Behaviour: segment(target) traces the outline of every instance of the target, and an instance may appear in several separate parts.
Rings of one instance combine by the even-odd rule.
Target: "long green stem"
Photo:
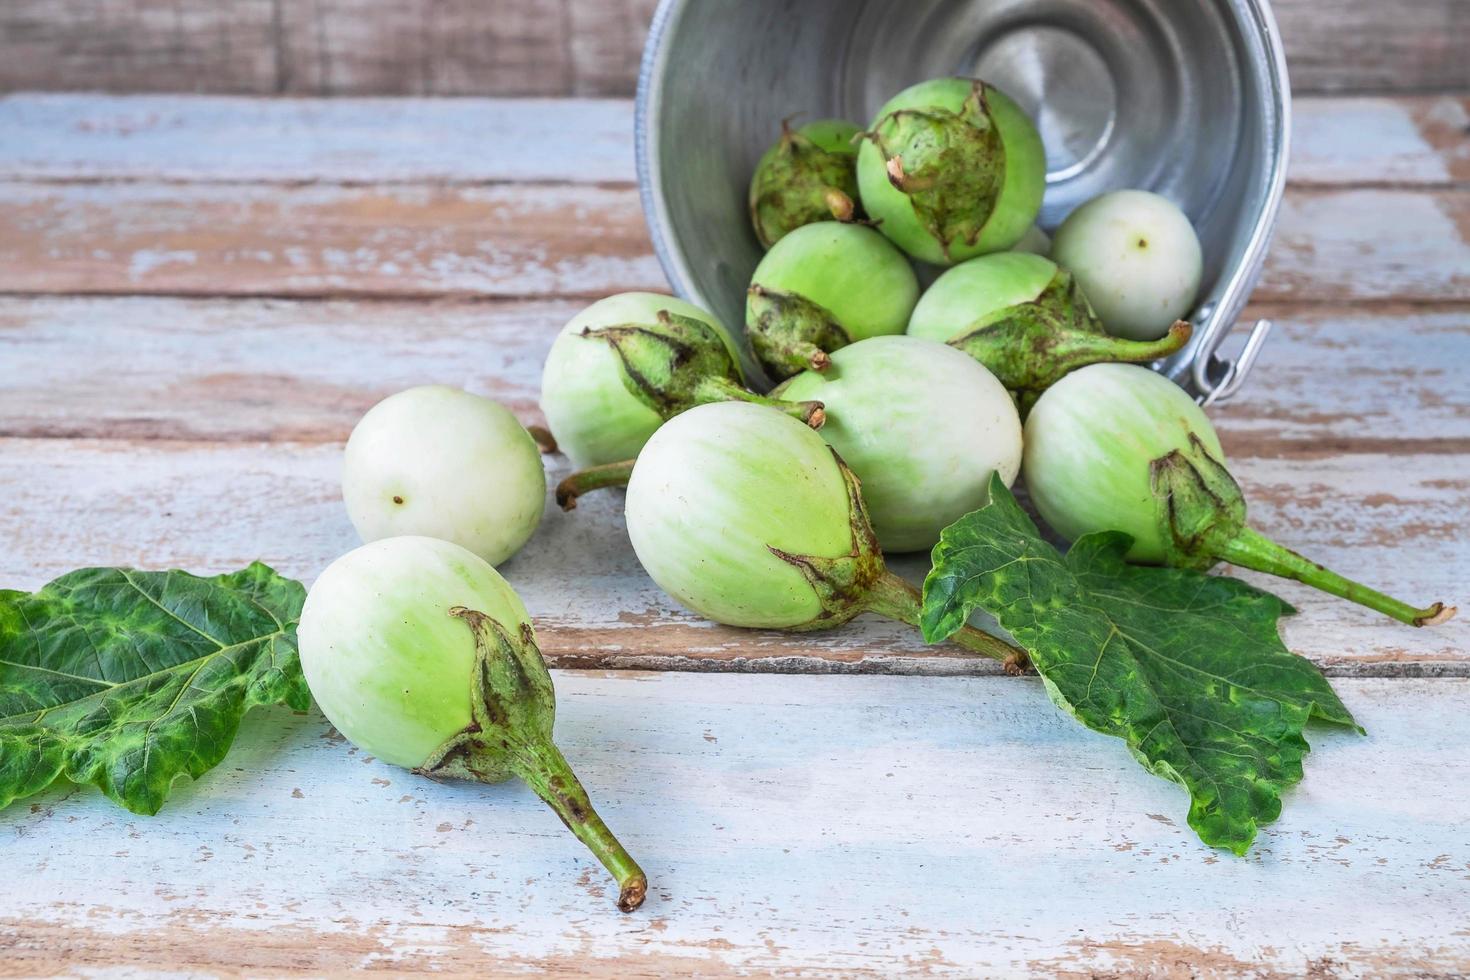
[[[920,591],[892,572],[885,570],[869,590],[867,608],[871,611],[919,628],[922,599]],[[1029,668],[1029,658],[1025,651],[978,629],[965,624],[949,639],[971,651],[1002,662],[1007,673],[1022,674]]]
[[[725,401],[739,401],[771,407],[804,423],[815,429],[821,428],[826,418],[823,404],[819,401],[788,401],[761,395],[749,390],[726,378],[710,376],[701,380],[695,391],[695,398],[700,404]]]
[[[627,487],[635,461],[631,459],[587,468],[574,472],[559,483],[555,494],[558,505],[566,512],[576,508],[578,498],[583,494],[594,490],[611,487]]]
[[[1140,363],[1153,361],[1175,353],[1188,341],[1192,332],[1191,326],[1183,321],[1176,321],[1164,336],[1155,340],[1132,340],[1078,330],[1067,330],[1056,342],[1052,355],[1068,372],[1097,362],[1123,362]]]
[[[642,905],[647,889],[646,875],[595,811],[587,794],[559,749],[548,740],[527,746],[522,756],[519,775],[557,814],[572,833],[586,845],[615,879],[620,889],[617,905],[622,912],[630,912]]]
[[[1375,610],[1401,622],[1415,626],[1430,626],[1444,623],[1455,615],[1457,609],[1437,602],[1426,608],[1417,608],[1346,578],[1276,543],[1253,529],[1246,527],[1222,549],[1218,557],[1235,565],[1299,581],[1320,590]]]

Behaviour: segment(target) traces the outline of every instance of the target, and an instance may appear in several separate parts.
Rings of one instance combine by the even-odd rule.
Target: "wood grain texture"
[[[100,185],[43,185],[11,183],[0,185],[0,292],[103,293],[172,293],[218,295],[385,295],[599,296],[628,289],[659,288],[664,280],[648,240],[635,190],[582,185],[447,187],[424,185],[372,187],[156,184]]]
[[[389,4],[377,0],[293,0],[281,6],[279,93],[322,95],[349,94],[526,96],[627,95],[633,92],[642,44],[655,4],[646,0],[566,0],[556,3],[503,0],[489,7],[477,0],[414,0]]]
[[[631,95],[635,89],[639,56],[656,0],[499,0],[490,6],[470,0],[231,0],[110,0],[101,4],[72,0],[13,0],[0,7],[0,88],[136,91],[205,91],[247,94],[528,95]],[[1293,85],[1298,92],[1404,92],[1470,89],[1470,69],[1462,54],[1470,28],[1470,9],[1460,0],[1325,0],[1277,0],[1273,5],[1287,50]]]
[[[250,98],[20,93],[0,98],[0,180],[101,180],[349,184],[423,182],[452,184],[520,181],[634,184],[632,103],[625,100]],[[1395,97],[1303,97],[1294,102],[1290,182],[1304,186],[1445,186],[1470,182],[1470,98],[1452,95]],[[514,139],[492,138],[500,133],[515,133]]]
[[[1463,56],[1470,33],[1470,6],[1460,0],[1391,2],[1364,0],[1276,0],[1271,4],[1286,48],[1293,90],[1308,92],[1453,91],[1470,89],[1470,62]]]
[[[75,566],[184,567],[202,574],[237,568],[257,558],[309,583],[330,561],[359,543],[340,501],[340,444],[0,439],[0,528],[12,543],[0,552],[0,583],[29,590]],[[907,627],[870,617],[827,633],[793,634],[717,627],[683,610],[648,579],[626,539],[620,491],[586,497],[575,513],[563,514],[551,504],[536,536],[502,571],[521,594],[541,630],[543,650],[556,665],[691,670],[938,673],[994,673],[997,665],[950,648],[929,648]],[[1470,509],[1470,453],[1443,455],[1339,455],[1318,459],[1233,457],[1231,467],[1248,493],[1256,526],[1341,572],[1426,602],[1439,598],[1466,607],[1462,518]],[[1247,574],[1302,610],[1283,625],[1287,645],[1337,674],[1470,674],[1470,616],[1436,629],[1414,630],[1292,583]],[[928,567],[923,555],[894,559],[894,568],[917,583]],[[552,484],[568,471],[564,457],[547,457]]]
[[[512,96],[543,94],[573,94],[573,67],[568,57],[566,28],[560,3],[496,3],[492,9],[474,0],[444,0],[440,2],[378,3],[355,0],[298,0],[281,6],[280,73],[277,91],[328,95],[358,92],[452,95],[486,91]]]
[[[342,441],[364,412],[383,397],[416,384],[443,381],[493,396],[528,421],[540,421],[538,402],[542,365],[554,335],[585,303],[580,300],[399,302],[253,300],[224,301],[168,298],[7,298],[0,298],[0,433],[22,436],[219,440]]]
[[[276,0],[101,0],[8,0],[0,6],[0,90],[39,89],[268,93],[277,88],[277,30],[275,22]]]
[[[114,0],[101,4],[70,0],[20,0],[0,6],[0,89],[38,89],[336,95],[340,94],[550,96],[632,94],[644,36],[655,4],[649,0],[500,0],[488,6],[475,0],[411,0],[392,4],[374,0],[171,0]]]
[[[48,181],[74,180],[374,184],[414,182],[452,184],[507,182],[634,183],[632,104],[626,100],[454,99],[416,98],[349,99],[270,99],[209,96],[110,96],[94,94],[24,93],[0,97],[0,179]],[[1425,152],[1399,143],[1391,152],[1413,158]]]
[[[585,304],[576,299],[411,302],[377,301],[210,300],[144,297],[0,297],[0,435],[139,439],[341,441],[365,410],[392,392],[420,383],[447,382],[493,396],[530,421],[540,421],[537,405],[542,365],[556,331]],[[1213,411],[1231,455],[1318,457],[1345,452],[1470,452],[1470,392],[1458,381],[1470,359],[1470,306],[1425,310],[1409,307],[1364,312],[1345,307],[1259,304],[1247,312],[1273,317],[1278,329],[1242,397]]]
[[[0,292],[338,296],[596,296],[628,289],[663,289],[664,279],[649,243],[636,190],[621,186],[518,184],[481,187],[423,185],[278,187],[254,184],[183,184],[148,182],[113,185],[0,182]],[[1470,299],[1470,190],[1289,189],[1257,299],[1343,303],[1354,300],[1453,301]]]
[[[1294,100],[1292,147],[1288,176],[1291,182],[1304,185],[1365,184],[1403,185],[1465,184],[1470,181],[1470,99],[1460,95],[1428,95],[1417,97],[1381,98],[1346,98],[1310,97]]]
[[[483,100],[460,102],[354,100],[345,102],[11,96],[0,105],[0,291],[47,293],[178,293],[220,295],[493,296],[591,296],[626,288],[661,288],[663,276],[652,257],[632,181],[629,108],[625,102],[536,103]],[[1464,98],[1309,100],[1299,112],[1297,154],[1277,240],[1257,300],[1331,303],[1391,299],[1431,303],[1470,299],[1470,197]],[[477,153],[485,131],[523,134]]]
[[[1271,318],[1276,325],[1268,349],[1251,374],[1240,397],[1215,408],[1212,414],[1232,456],[1286,454],[1323,457],[1342,452],[1470,452],[1470,393],[1459,380],[1470,363],[1470,306],[1427,309],[1405,305],[1368,310],[1321,306],[1253,304],[1241,319],[1252,324],[1258,315]]]
[[[248,716],[228,762],[195,783],[183,782],[157,818],[130,816],[88,789],[56,790],[0,814],[6,869],[27,884],[0,895],[0,971],[23,975],[118,973],[338,974],[355,969],[462,976],[521,972],[632,977],[774,973],[787,976],[996,975],[1202,977],[1458,976],[1470,970],[1470,849],[1463,832],[1458,791],[1470,778],[1470,681],[1340,681],[1339,690],[1369,735],[1313,730],[1305,778],[1245,859],[1204,847],[1185,826],[1183,791],[1142,771],[1117,741],[1089,733],[1055,708],[1034,679],[748,677],[560,672],[557,738],[603,814],[648,872],[652,887],[642,911],[617,914],[604,873],[523,785],[437,784],[362,756],[315,715],[271,709]]]
[[[1357,190],[1288,191],[1259,288],[1251,295],[1255,301],[1284,300],[1331,302],[1346,300],[1428,302],[1470,300],[1470,191],[1457,190],[1428,193],[1365,189]]]

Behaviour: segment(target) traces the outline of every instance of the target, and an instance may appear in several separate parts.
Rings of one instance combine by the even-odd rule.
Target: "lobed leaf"
[[[1185,570],[1128,565],[1123,559],[1132,540],[1118,531],[1086,535],[1064,556],[1040,537],[1038,530],[997,477],[991,486],[991,504],[947,527],[934,551],[934,565],[925,582],[921,625],[926,641],[939,642],[957,630],[976,608],[987,610],[1028,652],[1052,699],[1089,728],[1122,738],[1146,770],[1181,783],[1190,793],[1189,823],[1206,843],[1245,853],[1261,825],[1280,815],[1282,791],[1302,779],[1302,761],[1309,748],[1302,731],[1311,718],[1352,727],[1353,718],[1316,667],[1283,646],[1277,620],[1295,610],[1278,598],[1235,579]]]
[[[204,579],[181,571],[147,572],[116,568],[90,568],[67,573],[34,593],[0,590],[0,808],[43,789],[60,777],[94,785],[130,811],[149,814],[159,811],[178,775],[197,777],[224,759],[245,711],[255,705],[283,703],[303,711],[311,703],[297,654],[296,625],[305,597],[305,588],[257,562],[237,572]]]

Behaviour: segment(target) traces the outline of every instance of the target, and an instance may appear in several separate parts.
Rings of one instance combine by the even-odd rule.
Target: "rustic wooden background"
[[[657,0],[249,0],[7,0],[0,4],[0,89],[208,92],[221,94],[376,95],[622,96],[633,94],[643,37]],[[1276,0],[1274,7],[1287,47],[1295,90],[1313,93],[1445,91],[1470,88],[1470,4],[1463,0]]]
[[[1262,529],[1345,572],[1411,598],[1456,600],[1467,614],[1440,630],[1413,630],[1286,582],[1270,585],[1302,610],[1283,625],[1287,644],[1326,670],[1369,734],[1312,731],[1307,778],[1243,860],[1204,848],[1184,825],[1185,795],[1052,707],[1037,681],[996,677],[993,667],[871,616],[820,637],[718,628],[684,612],[649,582],[627,545],[617,494],[590,496],[575,514],[550,513],[528,547],[502,568],[534,615],[560,694],[557,736],[610,823],[649,870],[654,889],[639,915],[615,914],[603,874],[524,786],[438,785],[372,760],[343,742],[317,712],[255,711],[223,766],[181,784],[157,818],[127,815],[91,789],[59,786],[0,815],[0,975],[335,975],[357,969],[478,976],[513,971],[632,977],[745,974],[1352,977],[1470,975],[1470,853],[1464,795],[1470,773],[1470,158],[1470,0],[1276,0],[1296,87],[1292,166],[1280,226],[1251,309],[1279,326],[1241,398],[1211,411]],[[665,286],[637,206],[629,100],[650,0],[0,0],[0,88],[206,93],[0,95],[0,586],[30,589],[80,564],[124,564],[221,572],[260,558],[305,581],[357,542],[338,496],[341,444],[363,410],[397,389],[436,380],[494,396],[534,422],[541,362],[560,324],[595,296]],[[305,96],[492,94],[496,98],[309,98]]]

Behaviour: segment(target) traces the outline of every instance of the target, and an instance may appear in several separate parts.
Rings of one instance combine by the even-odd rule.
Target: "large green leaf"
[[[1147,770],[1180,783],[1190,792],[1189,823],[1205,842],[1244,854],[1261,824],[1279,817],[1282,791],[1302,779],[1302,761],[1309,748],[1302,732],[1311,717],[1350,727],[1354,720],[1321,674],[1311,663],[1287,650],[1278,636],[1278,618],[1294,611],[1279,598],[1232,578],[1174,569],[1132,566],[1122,560],[1131,540],[1117,531],[1084,536],[1064,557],[1046,541],[998,479],[992,484],[990,505],[961,519],[944,532],[925,586],[921,624],[926,639],[934,643],[954,633],[976,607],[991,613],[1028,653],[1054,701],[1092,729],[1122,738]]]
[[[258,563],[237,572],[205,579],[181,571],[151,572],[112,568],[83,569],[63,575],[33,594],[0,590],[0,807],[41,790],[60,777],[94,785],[131,811],[152,814],[162,806],[175,779],[184,772],[195,778],[220,762],[231,745],[243,713],[254,705],[283,702],[303,711],[310,703],[297,652],[296,625],[306,593],[303,586]]]

